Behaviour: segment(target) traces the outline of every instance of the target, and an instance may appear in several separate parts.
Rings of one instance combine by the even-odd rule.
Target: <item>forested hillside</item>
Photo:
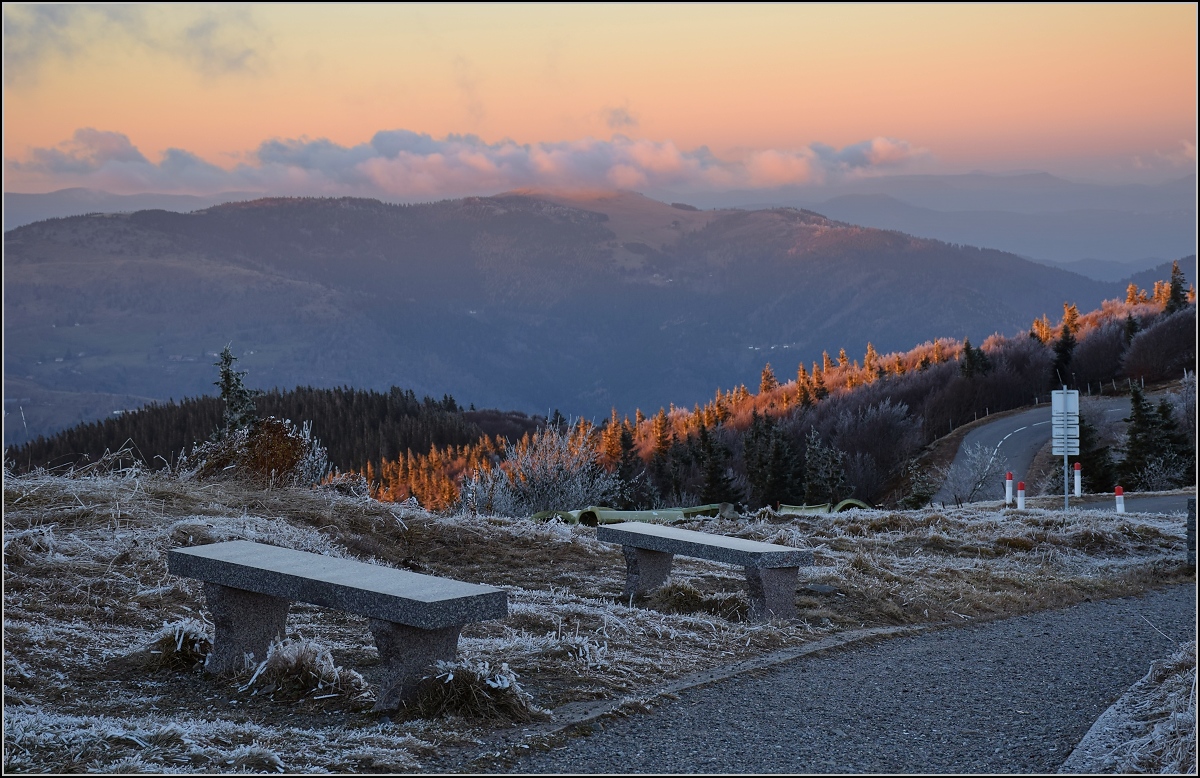
[[[400,385],[422,396],[451,394],[468,404],[546,414],[554,406],[599,419],[611,408],[704,402],[716,387],[753,382],[765,360],[809,361],[834,342],[860,354],[868,341],[883,352],[942,337],[982,339],[995,332],[1010,333],[1068,299],[1087,309],[1120,294],[1124,285],[1097,282],[1005,253],[859,227],[797,209],[699,211],[682,203],[667,205],[629,192],[573,199],[532,192],[403,206],[356,198],[291,198],[232,203],[188,214],[157,211],[73,217],[30,224],[5,233],[5,397],[24,398],[25,422],[5,425],[6,444],[18,443],[62,429],[108,402],[107,412],[131,407],[120,397],[181,398],[209,391],[213,350],[231,342],[253,388],[350,386],[380,391]],[[62,393],[91,398],[71,404]]]
[[[393,388],[386,393],[347,388],[321,389],[303,387],[287,391],[272,390],[253,398],[259,417],[271,416],[300,423],[308,421],[327,450],[331,465],[344,472],[362,468],[366,462],[393,459],[410,450],[426,453],[433,447],[463,445],[498,436],[515,441],[535,428],[539,420],[518,412],[462,409],[452,397],[418,399],[412,391]],[[222,427],[223,402],[217,397],[207,396],[154,405],[99,422],[79,425],[47,438],[42,437],[7,452],[13,466],[22,473],[33,467],[63,468],[99,459],[107,451],[115,451],[129,444],[132,454],[152,469],[175,463],[181,453],[208,439]]]
[[[1110,300],[1087,314],[1067,303],[1055,322],[1044,314],[1016,336],[991,335],[976,346],[969,339],[939,338],[905,351],[880,352],[869,342],[861,358],[850,358],[844,348],[807,365],[765,365],[755,392],[743,385],[717,391],[706,403],[621,416],[613,409],[606,420],[529,417],[519,412],[462,410],[453,398],[418,400],[412,391],[300,390],[267,393],[255,400],[258,415],[312,422],[313,433],[327,446],[332,464],[341,471],[362,473],[377,498],[396,501],[416,497],[426,509],[445,510],[503,487],[499,474],[515,485],[530,479],[514,471],[526,465],[564,472],[583,467],[598,486],[592,497],[619,508],[730,502],[752,506],[834,502],[850,496],[870,503],[929,500],[936,474],[923,471],[917,462],[924,445],[983,415],[1046,401],[1050,390],[1065,384],[1091,394],[1130,394],[1136,383],[1177,379],[1194,370],[1196,355],[1196,299],[1178,268],[1148,291],[1130,284],[1123,300]],[[154,407],[100,423],[84,425],[9,453],[16,468],[77,462],[130,442],[150,466],[170,464],[182,449],[211,435],[221,424],[222,402],[211,397]],[[1091,488],[1108,489],[1118,473],[1128,486],[1187,482],[1195,474],[1194,405],[1138,407],[1140,393],[1134,392],[1138,428],[1127,441],[1105,440],[1095,429],[1086,432],[1081,460],[1087,460]]]

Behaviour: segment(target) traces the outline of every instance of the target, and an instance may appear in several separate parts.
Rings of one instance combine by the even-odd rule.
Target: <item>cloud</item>
[[[9,88],[36,85],[44,65],[52,61],[85,62],[99,56],[102,48],[144,49],[165,57],[182,61],[203,77],[253,73],[263,69],[265,60],[259,49],[270,40],[254,23],[248,11],[239,7],[126,5],[106,4],[70,5],[8,3],[3,6],[4,82]]]
[[[611,129],[616,130],[621,130],[636,127],[639,123],[637,118],[630,113],[627,106],[606,109],[604,113],[607,126]]]
[[[486,113],[483,103],[479,95],[479,86],[481,79],[476,68],[465,57],[457,56],[453,63],[455,83],[458,89],[465,108],[469,123],[473,126],[480,124],[485,117]]]
[[[168,149],[159,162],[151,162],[124,134],[84,128],[56,147],[34,149],[24,160],[6,160],[6,167],[25,181],[36,177],[51,186],[86,185],[127,192],[133,190],[208,192],[242,190],[301,195],[356,195],[403,199],[426,199],[491,193],[520,188],[588,189],[614,188],[650,191],[695,192],[768,188],[824,182],[832,178],[872,174],[875,170],[893,168],[920,154],[902,140],[878,138],[838,149],[821,144],[791,150],[768,149],[749,152],[739,159],[720,159],[707,148],[683,149],[673,143],[616,135],[607,141],[593,138],[522,145],[507,138],[490,144],[474,134],[451,134],[441,138],[402,129],[379,131],[367,142],[347,147],[324,138],[276,138],[265,140],[232,169],[220,168],[183,149]]]

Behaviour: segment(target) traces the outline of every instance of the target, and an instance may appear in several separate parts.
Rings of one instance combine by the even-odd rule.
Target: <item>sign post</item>
[[[1077,390],[1067,390],[1065,384],[1062,390],[1052,391],[1052,454],[1063,456],[1064,492],[1064,510],[1069,509],[1069,455],[1079,456],[1079,394]]]

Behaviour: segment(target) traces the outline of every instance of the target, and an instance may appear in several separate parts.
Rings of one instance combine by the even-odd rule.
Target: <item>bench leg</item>
[[[772,618],[790,619],[796,616],[795,599],[798,577],[798,567],[776,568],[754,568],[746,567],[745,570],[750,602],[750,616],[752,620],[760,621]]]
[[[374,709],[378,712],[394,711],[412,698],[420,681],[429,674],[438,660],[450,662],[455,661],[461,624],[438,629],[424,629],[377,619],[370,619],[369,625],[385,668],[384,676]]]
[[[627,600],[633,596],[645,594],[662,585],[668,577],[672,566],[673,553],[648,550],[629,546],[622,546],[627,568],[627,581],[622,597]]]
[[[205,659],[205,671],[216,674],[237,673],[246,668],[246,654],[252,654],[256,663],[265,660],[271,642],[286,637],[286,618],[290,604],[288,600],[212,583],[205,581],[203,588],[208,608],[212,615],[215,631],[212,650]]]

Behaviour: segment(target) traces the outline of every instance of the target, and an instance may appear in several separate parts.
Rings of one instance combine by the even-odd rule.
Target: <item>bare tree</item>
[[[983,499],[1000,499],[1002,492],[1003,476],[1007,468],[1006,458],[998,452],[983,445],[976,443],[964,447],[948,468],[938,468],[938,474],[944,479],[943,488],[958,505]]]

